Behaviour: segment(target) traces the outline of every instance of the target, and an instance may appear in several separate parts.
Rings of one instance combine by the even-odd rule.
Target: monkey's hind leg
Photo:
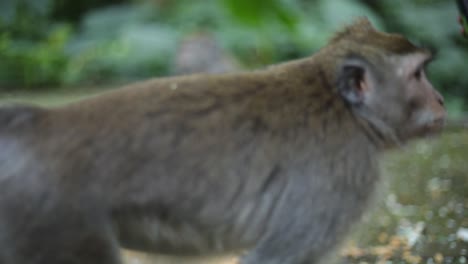
[[[43,195],[34,200],[25,198],[32,198],[28,195],[19,194],[12,199],[0,197],[0,263],[6,264],[121,264],[117,243],[112,231],[112,227],[107,217],[102,214],[89,201],[78,199],[73,202],[64,202],[69,196]]]

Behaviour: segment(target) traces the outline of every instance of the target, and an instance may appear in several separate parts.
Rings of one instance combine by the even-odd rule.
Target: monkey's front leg
[[[117,244],[108,220],[93,200],[85,196],[72,198],[66,194],[37,193],[33,194],[29,193],[25,190],[16,190],[24,193],[7,191],[0,199],[0,263],[5,264],[116,264],[120,263]],[[7,195],[14,193],[17,195]]]
[[[334,192],[325,188],[313,188],[309,193],[301,191],[301,187],[285,194],[277,210],[270,223],[270,229],[257,246],[242,259],[241,264],[315,264],[331,251],[339,238],[344,235],[350,222],[356,218],[358,209],[354,206],[355,200],[354,194],[342,192]]]

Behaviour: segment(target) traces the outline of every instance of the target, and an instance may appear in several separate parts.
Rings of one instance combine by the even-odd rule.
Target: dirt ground
[[[124,262],[126,264],[237,264],[237,258],[233,256],[205,258],[200,257],[192,258],[180,258],[158,255],[150,255],[133,251],[123,250]]]

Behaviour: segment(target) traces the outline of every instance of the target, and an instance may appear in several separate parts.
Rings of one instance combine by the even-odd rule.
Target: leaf
[[[260,0],[256,1],[246,0],[225,0],[224,3],[227,8],[238,21],[249,26],[255,26],[257,27],[261,25],[266,21],[273,19],[278,21],[290,29],[294,29],[297,23],[296,15],[291,8],[290,8],[284,3],[278,0]]]

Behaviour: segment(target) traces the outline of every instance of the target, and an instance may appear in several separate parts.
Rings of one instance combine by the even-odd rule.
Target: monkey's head
[[[337,35],[332,41],[331,46],[341,46],[336,79],[338,91],[342,98],[359,120],[363,121],[366,127],[383,146],[390,147],[403,143],[413,138],[420,137],[440,131],[443,126],[446,114],[443,98],[433,87],[426,76],[425,68],[432,58],[432,53],[428,50],[416,47],[401,35],[385,33],[375,30],[367,20],[360,20]]]

